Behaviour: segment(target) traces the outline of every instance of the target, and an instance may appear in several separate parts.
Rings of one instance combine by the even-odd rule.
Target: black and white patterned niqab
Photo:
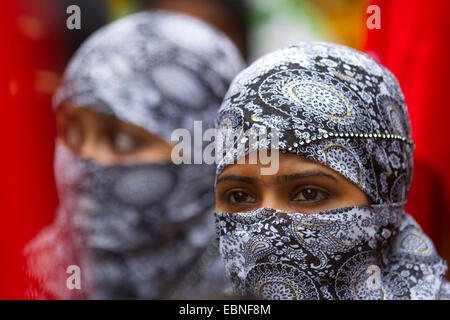
[[[220,266],[209,253],[211,272],[199,276],[195,282],[184,279],[202,256],[214,237],[213,204],[214,167],[206,165],[144,164],[133,164],[105,166],[80,158],[57,140],[55,163],[55,169],[60,205],[55,222],[41,233],[25,250],[28,260],[28,272],[43,292],[30,290],[29,296],[37,298],[144,299],[172,298],[175,293],[193,298],[204,294],[201,282],[211,281],[211,291],[223,285]],[[194,18],[162,11],[155,11],[131,15],[108,25],[98,31],[85,42],[69,64],[62,85],[55,96],[55,107],[68,100],[79,106],[89,107],[141,127],[170,143],[171,133],[177,128],[187,128],[192,135],[194,120],[202,121],[203,129],[213,128],[214,118],[231,80],[244,66],[241,56],[229,39],[208,25]],[[68,265],[79,265],[81,270],[81,290],[69,290],[66,286]]]
[[[309,215],[298,212],[287,212],[270,208],[263,208],[249,212],[228,213],[216,212],[216,222],[220,250],[236,293],[266,299],[437,299],[450,297],[450,287],[444,278],[447,267],[445,262],[439,257],[432,243],[409,214],[403,210],[412,178],[414,145],[411,136],[409,117],[402,93],[397,81],[391,73],[365,54],[343,46],[324,43],[301,43],[264,56],[240,73],[233,82],[218,115],[217,126],[224,137],[231,130],[268,132],[274,127],[279,141],[278,149],[321,163],[339,173],[358,186],[371,200],[371,205],[337,208]],[[244,149],[225,147],[226,155],[218,166],[217,175],[235,160],[253,151],[270,147],[270,139],[254,144],[241,140]]]

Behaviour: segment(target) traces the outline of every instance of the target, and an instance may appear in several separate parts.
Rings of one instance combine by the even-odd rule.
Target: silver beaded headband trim
[[[414,142],[412,139],[399,135],[392,134],[388,133],[362,133],[346,132],[336,133],[330,132],[322,135],[313,136],[309,139],[299,140],[299,143],[295,142],[293,145],[294,148],[305,145],[309,144],[314,141],[319,140],[326,139],[332,137],[340,137],[344,138],[351,137],[361,138],[376,139],[384,139],[399,140],[407,143],[413,146]],[[288,150],[291,151],[293,147],[289,147]]]

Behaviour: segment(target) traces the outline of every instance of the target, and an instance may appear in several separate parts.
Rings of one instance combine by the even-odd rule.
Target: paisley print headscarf
[[[408,113],[399,84],[390,72],[365,54],[340,45],[313,42],[300,44],[276,51],[261,58],[239,74],[233,82],[218,114],[217,127],[226,137],[228,130],[257,131],[276,129],[279,151],[291,153],[323,164],[339,173],[358,186],[371,200],[371,205],[337,208],[309,215],[299,212],[289,212],[268,208],[261,208],[255,211],[234,213],[216,212],[216,227],[219,237],[219,248],[236,294],[266,299],[431,299],[449,298],[450,289],[444,278],[447,267],[445,262],[438,256],[432,243],[409,214],[403,210],[412,178],[414,144],[412,140]],[[238,138],[237,143],[245,144],[241,151],[234,145],[225,146],[225,156],[218,166],[216,175],[237,159],[253,151],[269,148],[270,137],[263,143],[252,144]]]
[[[71,152],[62,142],[56,141],[55,170],[60,203],[55,222],[41,233],[25,250],[27,258],[27,271],[36,284],[27,292],[30,298],[149,299],[172,298],[175,292],[193,297],[206,294],[195,288],[205,288],[201,278],[212,279],[211,290],[224,284],[223,270],[215,268],[208,274],[202,274],[194,281],[187,281],[183,278],[197,265],[214,238],[213,199],[214,167],[209,165],[135,164],[104,166],[82,158]],[[104,27],[91,36],[76,53],[66,70],[63,82],[54,99],[55,108],[68,99],[78,106],[89,107],[100,113],[107,114],[141,127],[170,143],[171,133],[178,128],[187,128],[192,134],[194,121],[201,121],[204,129],[212,128],[217,110],[232,79],[244,66],[242,57],[229,39],[208,25],[194,18],[162,11],[155,11],[131,15]],[[66,271],[70,265],[79,266],[81,273],[81,290],[69,289],[65,284],[70,275]],[[209,253],[207,263],[215,265],[220,256]],[[179,283],[189,283],[180,289]]]

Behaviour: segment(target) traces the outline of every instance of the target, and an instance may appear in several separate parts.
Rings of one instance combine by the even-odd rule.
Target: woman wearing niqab
[[[114,163],[106,165],[81,156],[68,147],[61,138],[56,138],[55,173],[60,202],[54,222],[46,228],[25,248],[26,270],[32,282],[27,294],[30,299],[166,299],[187,295],[192,298],[207,294],[206,290],[220,291],[225,281],[221,275],[223,266],[214,254],[213,195],[214,170],[211,165],[197,164],[175,164],[170,161],[154,163]],[[138,127],[173,145],[171,135],[174,130],[184,128],[193,136],[194,121],[201,121],[203,130],[213,127],[215,115],[232,78],[243,68],[243,60],[238,51],[228,38],[205,23],[187,16],[163,11],[155,11],[131,15],[105,26],[93,34],[78,50],[67,67],[62,84],[54,97],[54,105],[57,110],[68,101],[76,108],[84,107],[98,114],[106,115]],[[79,285],[74,277],[77,270],[81,278]],[[194,273],[193,268],[206,271]]]
[[[218,114],[217,125],[224,142],[223,157],[217,168],[216,223],[220,251],[236,294],[264,299],[310,300],[323,299],[449,299],[450,288],[445,279],[447,265],[439,256],[430,240],[404,208],[412,179],[414,145],[407,108],[398,82],[390,72],[367,55],[344,46],[327,43],[306,42],[270,53],[257,60],[235,78]],[[249,164],[240,164],[235,161],[269,148],[272,152],[279,151],[279,170],[271,177],[265,177]],[[230,133],[242,132],[236,142],[226,139]],[[358,202],[342,190],[350,190],[361,197]],[[267,139],[249,139],[264,133]]]

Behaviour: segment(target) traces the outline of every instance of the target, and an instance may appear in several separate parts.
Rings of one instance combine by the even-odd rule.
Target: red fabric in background
[[[392,0],[390,1],[370,1],[381,8],[381,30],[369,30],[365,50],[393,72],[400,82],[409,110],[412,127],[412,136],[416,145],[413,183],[408,199],[407,211],[411,213],[435,242],[441,254],[448,259],[450,224],[448,208],[450,207],[450,170],[448,160],[450,156],[450,79],[450,23],[448,16],[450,9],[450,1],[446,0],[415,1],[409,0]]]
[[[52,222],[57,200],[53,172],[54,124],[51,106],[51,90],[64,66],[66,58],[61,46],[63,42],[49,25],[59,24],[49,14],[54,10],[58,10],[58,1],[43,0],[33,1],[16,0],[2,2],[0,6],[0,31],[3,44],[0,53],[1,68],[0,79],[2,91],[1,95],[0,134],[0,215],[1,219],[0,228],[1,237],[0,252],[0,299],[22,299],[27,283],[22,270],[21,252],[24,245],[44,226]],[[65,21],[61,21],[59,28],[65,28]]]

